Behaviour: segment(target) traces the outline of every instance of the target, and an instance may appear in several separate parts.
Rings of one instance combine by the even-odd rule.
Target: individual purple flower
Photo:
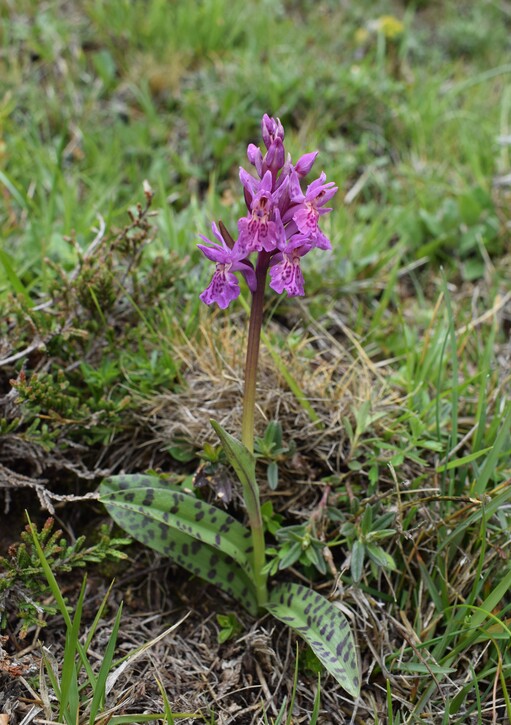
[[[304,295],[304,280],[300,265],[300,260],[311,248],[311,243],[308,237],[298,234],[290,239],[283,247],[283,251],[276,254],[272,259],[270,265],[270,287],[279,294],[286,290],[288,297]]]
[[[326,175],[323,171],[319,178],[313,182],[308,186],[305,196],[301,191],[293,197],[293,201],[299,204],[298,208],[293,213],[292,218],[300,232],[314,240],[314,246],[324,249],[331,249],[331,244],[327,237],[321,232],[318,225],[319,217],[331,211],[331,208],[324,208],[324,205],[336,194],[338,187],[332,182],[325,183],[326,179]]]
[[[237,244],[231,249],[220,233],[214,222],[212,228],[213,234],[220,243],[211,242],[207,237],[199,235],[210,246],[197,245],[208,259],[216,263],[216,268],[209,285],[200,296],[201,301],[209,305],[216,302],[220,308],[225,309],[235,299],[240,295],[239,281],[233,272],[239,271],[243,274],[251,291],[255,291],[256,285],[255,274],[251,264],[242,258],[245,256]]]
[[[268,252],[274,251],[276,247],[276,235],[277,231],[275,223],[272,218],[274,214],[274,202],[272,196],[272,176],[270,171],[266,172],[262,180],[258,182],[241,168],[240,177],[245,189],[249,207],[249,215],[238,221],[239,238],[238,243],[241,249],[247,254],[264,250]]]

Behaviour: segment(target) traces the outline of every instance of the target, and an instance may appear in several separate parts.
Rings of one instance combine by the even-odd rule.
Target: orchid
[[[101,498],[114,519],[135,537],[235,598],[252,616],[266,611],[293,629],[305,639],[326,668],[349,694],[356,698],[360,690],[360,676],[354,640],[347,620],[337,607],[312,589],[292,583],[275,583],[269,588],[265,538],[254,452],[254,420],[259,349],[262,329],[265,286],[269,274],[271,288],[278,293],[285,292],[291,297],[304,294],[304,280],[300,260],[313,249],[331,249],[331,243],[317,225],[320,217],[332,210],[324,207],[338,189],[323,173],[302,192],[300,182],[313,166],[318,152],[304,154],[294,166],[284,149],[284,130],[279,120],[265,115],[262,120],[262,135],[266,153],[251,144],[247,150],[248,159],[255,169],[258,179],[241,167],[240,174],[248,213],[238,221],[238,239],[234,240],[222,223],[211,225],[215,242],[202,235],[203,244],[197,246],[216,266],[210,283],[199,297],[203,302],[225,308],[240,295],[239,274],[245,279],[252,297],[247,343],[241,431],[241,442],[215,421],[211,421],[227,459],[238,477],[248,518],[248,527],[223,510],[156,476],[114,476],[102,483]]]
[[[257,178],[241,166],[239,173],[248,214],[238,220],[238,238],[230,248],[221,235],[213,230],[221,245],[214,244],[203,237],[209,246],[197,245],[207,258],[216,263],[216,268],[209,285],[199,298],[207,304],[217,303],[224,310],[241,293],[237,273],[241,273],[254,295],[258,285],[265,286],[268,271],[271,279],[270,287],[279,294],[285,291],[290,296],[304,296],[304,280],[300,265],[301,258],[313,249],[331,250],[331,242],[319,227],[319,218],[331,211],[326,205],[339,189],[333,182],[327,182],[324,171],[302,192],[301,180],[310,173],[318,155],[317,151],[303,154],[294,165],[290,157],[286,157],[284,145],[284,130],[280,120],[264,114],[261,124],[262,137],[266,152],[252,144],[247,145],[247,158],[255,170]],[[258,258],[253,264],[250,260],[250,255],[256,253]]]

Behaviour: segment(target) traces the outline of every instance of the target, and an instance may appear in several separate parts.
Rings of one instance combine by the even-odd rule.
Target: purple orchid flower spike
[[[203,235],[199,235],[208,245],[197,245],[207,258],[216,263],[216,268],[209,285],[200,296],[201,301],[209,305],[216,302],[222,310],[227,308],[230,303],[240,295],[239,281],[233,272],[239,271],[243,274],[251,291],[255,292],[256,286],[255,274],[251,264],[248,260],[244,259],[245,255],[237,244],[231,249],[223,238],[215,223],[212,223],[212,231],[219,244],[213,242]]]
[[[319,227],[319,218],[332,210],[325,206],[338,190],[334,182],[327,182],[324,172],[302,192],[301,181],[311,170],[318,155],[317,151],[303,154],[294,165],[291,158],[284,153],[284,129],[279,119],[265,114],[260,123],[265,150],[249,144],[247,150],[248,161],[255,169],[257,178],[240,167],[239,177],[242,184],[248,213],[238,221],[238,240],[234,241],[223,225],[220,232],[213,224],[213,232],[218,244],[202,237],[208,246],[197,245],[208,258],[217,264],[209,287],[201,294],[201,299],[208,304],[215,302],[225,309],[240,293],[239,281],[235,273],[242,272],[252,293],[254,316],[258,318],[262,315],[265,288],[268,272],[270,276],[270,287],[278,293],[287,292],[288,296],[304,295],[304,280],[300,265],[302,257],[314,248],[331,249],[331,243]],[[248,258],[254,252],[257,256],[254,267]]]

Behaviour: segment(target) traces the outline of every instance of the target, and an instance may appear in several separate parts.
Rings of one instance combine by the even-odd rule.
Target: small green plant
[[[307,567],[313,566],[322,574],[326,574],[327,568],[322,552],[326,544],[314,535],[314,522],[289,526],[278,529],[274,534],[278,542],[278,547],[268,547],[267,554],[273,558],[266,564],[265,571],[272,576],[278,571],[286,569],[298,562]]]
[[[369,560],[375,577],[380,568],[395,570],[396,566],[394,558],[378,543],[391,537],[396,534],[396,530],[390,527],[394,519],[394,512],[388,512],[375,517],[374,508],[371,504],[367,504],[363,509],[356,510],[354,520],[346,520],[346,515],[338,509],[330,509],[329,514],[332,520],[341,521],[340,534],[350,547],[351,553],[350,567],[353,580],[357,583],[362,578],[365,562]],[[354,504],[357,508],[359,503],[355,500]]]
[[[220,441],[225,457],[239,478],[249,522],[248,528],[222,510],[205,502],[154,476],[122,475],[109,478],[101,484],[100,497],[114,520],[138,540],[171,557],[194,574],[216,585],[235,598],[252,614],[268,611],[303,637],[326,668],[352,697],[359,697],[361,680],[354,640],[345,615],[333,604],[310,588],[290,582],[268,586],[265,531],[256,472],[254,421],[259,350],[263,318],[264,295],[268,275],[271,289],[280,294],[285,290],[290,297],[304,294],[304,281],[300,266],[301,259],[314,249],[331,250],[331,243],[319,227],[319,219],[331,209],[325,207],[338,188],[322,174],[302,192],[300,181],[310,172],[318,153],[305,153],[294,166],[284,152],[284,131],[280,121],[264,115],[262,122],[262,133],[266,154],[252,144],[247,147],[248,159],[255,168],[259,181],[243,169],[239,170],[249,213],[238,221],[239,236],[236,242],[223,224],[212,224],[216,244],[204,237],[200,249],[216,266],[210,285],[199,297],[207,304],[217,303],[223,310],[241,294],[236,272],[242,274],[252,295],[246,357],[241,442],[212,419],[211,424]],[[283,453],[280,427],[272,423],[258,443],[258,450],[275,459]],[[316,567],[322,567],[316,544],[305,531],[291,546],[291,558],[303,552]],[[269,476],[270,487],[276,485],[276,472]],[[288,531],[285,535],[292,538],[297,532]],[[250,258],[254,252],[256,256],[255,267]]]
[[[217,622],[220,627],[217,638],[219,643],[221,644],[238,635],[242,630],[242,626],[234,613],[227,614],[217,614]]]
[[[40,550],[54,573],[65,573],[79,567],[84,567],[90,563],[100,563],[109,559],[117,560],[128,558],[120,549],[132,541],[127,538],[111,538],[107,525],[100,528],[98,540],[90,546],[86,546],[86,536],[80,536],[71,545],[63,536],[62,530],[54,528],[54,518],[48,518],[39,532],[33,524],[21,533],[21,542],[10,546],[6,556],[0,556],[0,628],[6,628],[9,610],[15,607],[17,616],[21,624],[20,636],[23,637],[32,625],[45,626],[44,614],[56,614],[55,606],[46,602],[50,588],[41,563]]]
[[[52,551],[48,536],[51,526],[47,526],[43,536],[30,521],[26,532],[31,541],[31,545],[49,592],[55,600],[54,611],[60,613],[64,620],[66,630],[65,643],[61,666],[48,648],[42,647],[42,664],[40,688],[40,705],[47,721],[69,725],[93,725],[97,723],[110,723],[114,725],[156,721],[165,717],[169,724],[177,717],[190,717],[189,713],[172,714],[168,701],[164,696],[165,713],[147,714],[114,715],[118,707],[107,708],[106,700],[113,683],[124,668],[118,669],[125,661],[136,656],[147,644],[118,661],[114,660],[122,613],[122,602],[117,611],[99,668],[95,671],[96,657],[89,659],[88,652],[98,627],[104,616],[110,592],[108,589],[82,645],[82,617],[87,581],[85,576],[73,614],[63,596],[53,572],[52,559],[47,557]]]
[[[268,424],[262,437],[255,437],[254,450],[256,457],[268,461],[267,472],[267,482],[271,490],[276,490],[278,486],[279,474],[278,463],[293,453],[294,445],[287,448],[282,445],[282,427],[278,421],[271,421]]]

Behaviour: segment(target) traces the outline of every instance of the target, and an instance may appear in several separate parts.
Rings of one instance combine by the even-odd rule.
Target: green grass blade
[[[0,182],[9,192],[13,198],[22,209],[28,210],[30,207],[30,199],[25,195],[23,195],[11,180],[4,172],[0,170]]]
[[[438,546],[438,553],[446,547],[465,530],[474,524],[482,520],[486,522],[497,512],[500,507],[506,503],[511,497],[511,486],[504,484],[487,504],[485,501],[478,509],[467,517],[464,521],[460,522],[456,528],[449,534],[448,534]]]
[[[11,258],[4,250],[0,248],[0,262],[4,269],[7,278],[11,286],[13,291],[29,302],[32,303],[29,293],[17,274],[11,262]]]
[[[69,725],[78,725],[80,718],[80,698],[78,682],[78,674],[75,662],[73,664],[68,693],[67,713],[64,716]]]
[[[286,721],[286,725],[291,725],[295,703],[298,680],[299,657],[298,642],[296,645],[295,660],[295,664],[293,680],[293,685],[289,703],[288,715]]]
[[[84,577],[76,606],[71,629],[67,629],[62,667],[61,684],[61,694],[59,710],[59,717],[63,716],[69,703],[71,709],[71,704],[70,700],[72,692],[77,692],[77,681],[76,658],[78,650],[78,642],[85,591],[87,579]]]
[[[94,619],[92,624],[89,629],[89,632],[85,641],[84,647],[85,651],[88,651],[97,628],[103,617],[104,612],[111,592],[114,584],[114,582],[112,582],[109,587],[102,600]]]
[[[460,467],[476,460],[492,450],[493,446],[486,447],[487,448],[473,452],[462,457],[458,459],[455,459],[446,464],[437,467],[436,471],[440,473],[447,471]]]
[[[477,409],[475,419],[478,423],[473,445],[475,451],[482,449],[486,431],[487,411],[488,379],[495,351],[495,336],[497,328],[496,319],[491,327],[490,333],[486,342],[483,355],[481,360],[479,392]]]
[[[175,721],[165,689],[161,681],[156,677],[156,681],[162,697],[164,705],[165,719],[166,725],[174,725]]]
[[[44,573],[51,591],[54,597],[60,612],[63,618],[68,631],[72,629],[72,624],[68,610],[65,602],[60,591],[59,587],[38,540],[35,528],[30,519],[27,512],[25,512],[29,525],[34,546],[36,550]],[[96,679],[83,647],[77,640],[76,647],[83,665],[87,673],[90,684],[94,687]]]
[[[500,454],[505,442],[509,440],[511,420],[511,405],[508,405],[508,409],[506,415],[498,433],[490,453],[478,474],[471,489],[471,496],[481,496],[485,493],[489,480],[495,472]]]
[[[313,705],[313,709],[311,715],[310,725],[317,725],[319,714],[320,705],[321,699],[321,675],[319,672],[318,677],[317,688],[315,696]]]
[[[97,680],[90,709],[89,725],[93,725],[100,707],[104,704],[106,681],[112,665],[122,613],[122,603],[121,601],[108,642],[100,669],[97,676]]]
[[[393,706],[392,704],[393,700],[392,695],[391,684],[389,679],[386,680],[387,709],[387,713],[388,719],[387,718],[388,725],[394,725],[394,721]]]

